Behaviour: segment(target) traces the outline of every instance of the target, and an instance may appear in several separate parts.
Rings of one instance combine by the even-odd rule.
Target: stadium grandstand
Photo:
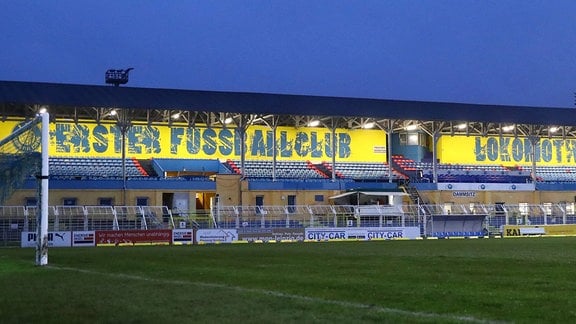
[[[545,226],[575,224],[576,150],[576,110],[569,108],[549,108],[252,93],[225,92],[0,81],[0,139],[5,138],[43,110],[50,112],[49,197],[51,231],[85,231],[135,229],[235,229],[238,237],[254,240],[256,230],[284,229],[283,236],[293,235],[286,229],[327,228],[365,228],[391,229],[416,228],[418,237],[475,237],[505,233],[506,226],[516,226],[511,233],[542,233]],[[34,230],[37,205],[35,169],[14,161],[13,155],[1,159],[0,244],[20,239],[22,233]],[[554,233],[571,233],[572,229],[563,228]],[[370,235],[354,233],[350,237]]]

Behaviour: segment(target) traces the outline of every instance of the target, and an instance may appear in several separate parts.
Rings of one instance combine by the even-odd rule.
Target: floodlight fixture
[[[320,120],[314,119],[316,120],[312,120],[308,122],[307,126],[312,127],[316,127],[320,125]]]
[[[47,112],[47,108],[45,107],[41,107],[38,111],[39,114],[43,114]]]
[[[125,84],[128,82],[129,72],[134,69],[133,68],[130,68],[126,69],[110,69],[106,71],[105,76],[105,80],[106,84],[111,84],[117,87],[121,84]]]
[[[409,125],[404,128],[408,131],[412,131],[418,129],[418,125],[416,124],[411,124],[413,125]]]
[[[559,129],[559,127],[553,126],[549,128],[549,132],[552,133],[556,133]]]
[[[456,127],[457,129],[462,130],[466,129],[467,127],[467,123],[460,123],[462,124],[458,124]]]
[[[231,117],[229,117],[224,120],[224,124],[226,124],[226,125],[231,123],[233,122],[233,118]]]
[[[502,131],[507,132],[513,131],[512,130],[516,127],[513,125],[507,125],[509,126],[504,126],[502,127]]]
[[[173,114],[172,113],[171,118],[172,120],[176,120],[180,118],[181,116],[182,115],[178,112]]]
[[[374,128],[375,124],[375,122],[368,122],[362,125],[363,130],[364,129],[370,129]]]

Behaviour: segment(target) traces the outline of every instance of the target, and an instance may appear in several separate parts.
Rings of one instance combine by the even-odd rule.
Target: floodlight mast
[[[124,70],[120,69],[110,69],[106,71],[105,76],[105,80],[106,84],[111,84],[117,87],[122,84],[126,84],[128,82],[129,78],[129,72],[135,68],[129,68]]]

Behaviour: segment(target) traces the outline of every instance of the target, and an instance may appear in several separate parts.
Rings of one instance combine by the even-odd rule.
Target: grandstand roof
[[[221,113],[259,116],[253,119],[264,120],[273,116],[292,116],[288,121],[280,121],[280,124],[303,123],[310,116],[327,119],[332,118],[332,126],[352,128],[358,127],[369,118],[381,124],[390,121],[394,123],[402,122],[400,126],[412,123],[419,124],[434,122],[449,122],[428,129],[440,127],[443,132],[455,133],[454,123],[480,123],[471,127],[473,132],[485,133],[497,131],[503,124],[544,125],[566,126],[562,131],[562,137],[573,130],[571,126],[576,126],[576,109],[568,108],[554,108],[415,101],[379,99],[259,93],[144,88],[9,81],[0,81],[0,113],[3,118],[21,116],[28,106],[28,113],[40,105],[50,107],[50,112],[57,117],[94,118],[99,121],[104,114],[100,112],[105,109],[132,109],[135,119],[146,118],[148,122],[159,121],[170,121],[169,115],[174,111],[187,113],[189,123],[210,123],[211,115]],[[521,136],[547,130],[541,127],[537,130],[526,126]],[[333,123],[334,118],[340,118],[337,125]],[[160,117],[151,117],[150,111]],[[207,115],[197,121],[202,114]]]

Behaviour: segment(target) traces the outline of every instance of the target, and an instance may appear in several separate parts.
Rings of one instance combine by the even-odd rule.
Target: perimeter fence
[[[422,237],[440,235],[456,224],[464,236],[471,234],[485,236],[501,234],[504,226],[509,225],[535,226],[546,225],[576,224],[575,204],[544,204],[540,205],[520,204],[511,205],[505,204],[468,204],[464,205],[444,204],[440,205],[311,205],[275,206],[217,206],[209,210],[197,210],[190,212],[174,211],[164,206],[50,206],[48,231],[140,230],[153,229],[184,229],[188,228],[201,229],[230,228],[244,229],[265,228],[309,228],[374,227],[385,228],[418,227]],[[33,206],[0,206],[0,245],[17,245],[20,241],[22,232],[36,232],[36,220],[37,208]]]

